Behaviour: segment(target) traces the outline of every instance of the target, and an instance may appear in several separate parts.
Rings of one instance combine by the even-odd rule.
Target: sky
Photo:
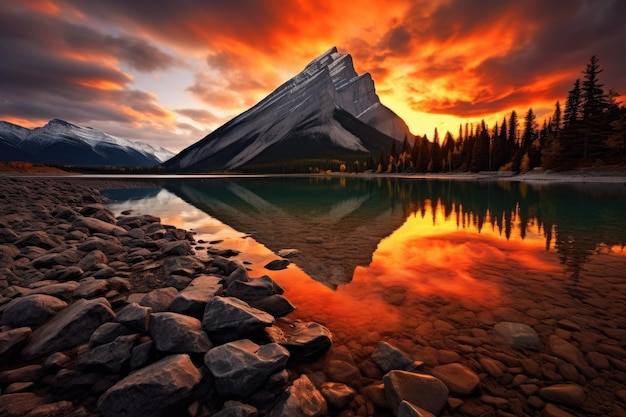
[[[562,105],[575,79],[580,78],[591,55],[597,55],[603,70],[599,77],[606,90],[613,89],[626,98],[626,24],[626,0],[352,0],[334,1],[282,0],[171,0],[2,0],[0,10],[0,119],[33,129],[54,118],[103,130],[110,134],[179,152],[250,107],[302,70],[311,61],[335,45],[341,53],[351,53],[357,73],[371,72],[381,102],[403,117],[413,134],[432,136],[436,127],[442,137],[448,129],[456,138],[460,124],[485,122],[491,127],[515,110],[521,117],[532,107],[540,123],[553,112],[557,99]]]

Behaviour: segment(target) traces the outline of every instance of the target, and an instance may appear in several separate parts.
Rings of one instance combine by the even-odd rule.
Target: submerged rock
[[[405,400],[435,415],[439,414],[445,405],[448,397],[449,391],[445,384],[439,379],[429,375],[419,374],[397,370],[392,370],[383,377],[384,386],[387,399],[392,411],[396,415],[401,402]]]
[[[409,370],[413,365],[413,361],[406,353],[399,349],[384,341],[380,341],[372,354],[372,360],[376,363],[383,373],[386,373],[392,370]]]
[[[499,322],[494,327],[494,332],[498,335],[503,338],[506,343],[515,349],[523,349],[525,348],[539,350],[541,347],[538,336],[535,330],[526,324],[513,322]]]

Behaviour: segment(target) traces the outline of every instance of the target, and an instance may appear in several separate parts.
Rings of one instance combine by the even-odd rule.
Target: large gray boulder
[[[266,331],[267,335],[272,342],[278,343],[287,348],[294,359],[301,360],[307,360],[312,359],[328,351],[332,345],[332,333],[324,326],[315,322],[295,322],[288,326],[273,326]]]
[[[20,327],[35,327],[43,323],[59,311],[67,307],[67,303],[55,297],[42,294],[33,294],[15,299],[8,303],[0,319],[0,325],[7,325],[15,328]]]
[[[138,370],[120,381],[106,391],[98,400],[97,406],[101,414],[105,417],[126,417],[165,416],[169,408],[177,404],[189,396],[192,391],[200,382],[201,375],[186,353],[167,357],[144,368]]]
[[[448,397],[449,391],[443,382],[437,378],[427,375],[398,370],[394,370],[387,373],[383,378],[384,387],[387,400],[392,411],[396,416],[401,402],[405,400],[437,416],[445,405]]]
[[[251,307],[243,301],[236,298],[215,296],[207,303],[202,322],[204,329],[211,339],[219,343],[241,339],[260,332],[266,327],[271,326],[274,322],[274,317],[263,311]]]
[[[412,367],[413,361],[406,353],[399,349],[384,341],[380,341],[377,345],[371,356],[372,360],[376,363],[383,373],[386,373],[392,370],[407,370]]]
[[[247,339],[243,339],[225,344],[214,348],[207,352],[204,358],[205,364],[215,378],[216,388],[221,395],[228,397],[247,398],[264,385],[270,376],[284,368],[289,358],[289,352],[278,344],[272,343],[261,346]]]
[[[117,337],[114,341],[97,346],[86,352],[78,358],[77,365],[80,367],[92,367],[103,368],[112,373],[119,373],[127,364],[131,357],[131,353],[138,335],[131,334]]]
[[[88,341],[94,331],[103,323],[115,319],[115,314],[111,309],[110,305],[104,297],[91,300],[81,299],[58,313],[50,320],[32,333],[32,337],[22,352],[24,359],[29,360],[48,355],[58,351],[64,350]]]
[[[203,315],[207,304],[214,296],[221,295],[223,291],[222,283],[223,279],[219,277],[207,275],[203,275],[193,279],[188,286],[175,296],[170,305],[170,311],[191,316],[200,319]]]
[[[161,351],[179,353],[205,353],[211,349],[212,345],[207,335],[202,329],[202,323],[196,318],[172,312],[151,313],[149,330],[151,336],[155,343],[156,348]]]
[[[326,401],[322,395],[311,381],[305,374],[296,379],[293,383],[285,392],[281,397],[277,403],[268,414],[268,417],[280,417],[284,416],[297,417],[319,417],[326,416],[328,408]]]

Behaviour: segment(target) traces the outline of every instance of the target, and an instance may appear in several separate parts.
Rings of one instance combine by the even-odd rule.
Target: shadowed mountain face
[[[166,168],[175,171],[206,171],[231,170],[249,166],[265,165],[287,160],[309,160],[319,158],[357,158],[373,153],[377,156],[381,149],[389,149],[394,139],[401,144],[405,137],[413,138],[403,120],[380,102],[370,74],[357,75],[350,55],[338,53],[335,47],[308,64],[303,71],[282,85],[252,108],[233,119],[164,164]]]

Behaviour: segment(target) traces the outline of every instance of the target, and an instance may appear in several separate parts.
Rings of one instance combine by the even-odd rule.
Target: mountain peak
[[[326,52],[312,60],[302,71],[280,86],[254,106],[217,129],[167,162],[165,167],[176,170],[229,170],[249,164],[269,164],[271,160],[296,156],[301,159],[320,157],[329,151],[335,155],[348,152],[354,157],[355,153],[368,154],[388,147],[392,138],[400,142],[407,136],[412,138],[407,126],[401,118],[381,103],[376,93],[373,79],[368,72],[360,75],[356,72],[351,54],[341,53],[333,46]],[[348,113],[338,119],[337,109]],[[367,138],[358,135],[376,130]],[[370,140],[372,135],[378,135],[376,140]],[[349,116],[357,120],[353,122],[348,121]],[[370,126],[356,128],[363,123]]]

